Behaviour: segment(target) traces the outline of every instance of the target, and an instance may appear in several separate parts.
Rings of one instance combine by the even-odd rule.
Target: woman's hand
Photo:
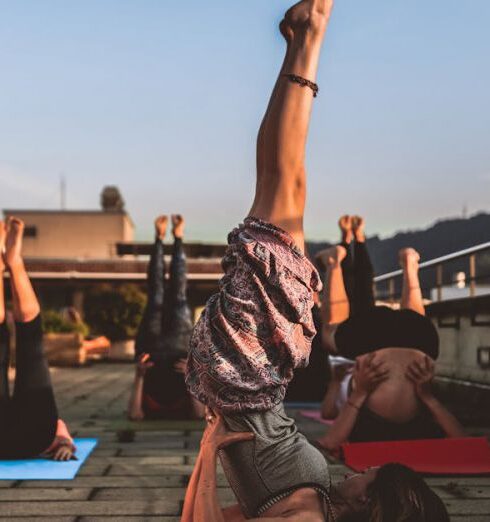
[[[62,444],[56,448],[53,452],[53,454],[52,459],[55,460],[63,462],[67,462],[69,460],[73,457],[73,449],[71,445],[63,444]]]
[[[201,442],[201,447],[204,449],[208,448],[213,451],[217,451],[237,442],[251,440],[254,438],[254,434],[250,432],[233,432],[228,429],[222,417],[211,410],[210,408],[206,407],[206,413],[205,417],[207,424]]]
[[[139,357],[137,361],[136,370],[137,375],[141,377],[144,377],[147,371],[154,366],[154,363],[150,360],[150,356],[148,353],[144,353],[139,356]]]
[[[433,397],[432,390],[432,383],[435,372],[435,365],[433,360],[425,354],[422,361],[416,360],[412,361],[408,367],[406,372],[406,376],[414,385],[417,394],[420,400],[424,402],[432,398]]]
[[[389,369],[383,360],[377,360],[376,353],[371,353],[371,354],[357,358],[353,376],[355,387],[355,394],[365,398],[371,394],[378,386],[388,378],[389,374]]]
[[[174,364],[173,368],[176,373],[185,374],[187,366],[187,360],[186,358],[182,358],[178,360]]]

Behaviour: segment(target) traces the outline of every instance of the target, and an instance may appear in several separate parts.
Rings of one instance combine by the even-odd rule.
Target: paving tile
[[[26,516],[34,517],[40,514],[48,514],[56,516],[88,516],[95,515],[100,516],[107,515],[111,516],[126,515],[161,515],[178,516],[180,512],[180,502],[174,501],[159,500],[151,501],[136,501],[127,500],[114,502],[94,501],[81,502],[77,501],[68,502],[64,501],[54,502],[3,502],[0,504],[2,515],[7,517]]]
[[[24,481],[19,484],[19,489],[26,488],[58,488],[67,486],[67,484],[74,488],[143,488],[147,487],[152,488],[161,488],[184,487],[188,481],[188,475],[173,475],[169,476],[116,476],[94,477],[77,477],[71,481]]]
[[[85,369],[60,369],[53,372],[53,381],[58,394],[59,409],[73,432],[85,437],[98,437],[99,445],[73,481],[0,481],[0,521],[17,521],[48,520],[52,522],[97,522],[118,521],[137,522],[159,520],[169,522],[178,521],[185,490],[199,449],[201,433],[191,431],[136,431],[134,443],[119,443],[113,424],[123,418],[133,374],[133,365],[115,364],[97,364]],[[490,518],[490,477],[431,477],[426,480],[443,499],[450,511],[452,522],[487,522]],[[310,438],[320,435],[325,429],[322,425],[304,418],[295,411],[291,411],[302,429]],[[222,471],[218,468],[218,494],[223,505],[234,504],[235,500]],[[348,469],[334,460],[330,465],[333,483],[342,480]]]
[[[2,506],[1,502],[8,501],[12,501],[16,502],[27,501],[68,500],[87,500],[93,488],[42,488],[30,489],[17,487],[17,488],[4,489],[0,490],[0,511]]]

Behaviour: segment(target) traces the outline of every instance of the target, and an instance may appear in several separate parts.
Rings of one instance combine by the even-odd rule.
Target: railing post
[[[437,300],[438,302],[442,301],[442,295],[443,275],[443,265],[439,263],[436,267],[436,275],[437,295]]]
[[[395,280],[394,278],[390,278],[388,282],[388,290],[389,298],[390,302],[394,302],[395,298]]]
[[[470,291],[470,297],[474,297],[476,294],[476,261],[475,254],[474,254],[469,257],[469,263]]]

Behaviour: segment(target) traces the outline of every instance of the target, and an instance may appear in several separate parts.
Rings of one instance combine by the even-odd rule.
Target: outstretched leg
[[[191,311],[187,299],[187,265],[186,258],[183,247],[183,240],[185,221],[181,215],[172,215],[172,231],[174,238],[174,249],[170,269],[170,276],[169,293],[166,307],[168,312],[168,327],[165,331],[168,335],[173,345],[172,348],[178,351],[187,352],[189,341],[193,326]]]
[[[58,416],[48,365],[44,355],[42,340],[42,326],[39,303],[25,268],[21,253],[24,222],[10,217],[8,224],[8,229],[6,241],[5,260],[10,273],[10,280],[13,299],[13,310],[16,323],[16,375],[14,393],[12,398],[18,434],[17,440],[19,455],[35,455],[46,449],[53,442]]]
[[[21,323],[26,323],[31,321],[39,315],[40,311],[40,307],[35,293],[30,280],[27,274],[21,253],[24,224],[21,220],[11,217],[8,221],[8,229],[5,248],[5,261],[9,268],[13,307],[13,312],[15,321]]]
[[[353,234],[352,221],[352,217],[348,215],[340,216],[338,223],[341,233],[341,240],[340,245],[346,249],[346,255],[341,264],[344,288],[348,298],[350,307],[350,314],[352,314],[354,309],[353,302],[355,297],[354,258],[352,248]]]
[[[403,283],[401,303],[401,309],[409,309],[425,316],[425,311],[418,273],[419,267],[420,256],[418,252],[411,248],[400,250],[399,256],[400,264],[403,270]]]
[[[315,83],[322,43],[333,4],[333,0],[302,0],[288,11],[281,25],[281,31],[287,42],[287,52],[265,116],[258,135],[257,152],[257,181],[255,199],[249,215],[277,225],[291,234],[299,248],[304,248],[303,219],[306,186],[305,175],[305,148],[314,93],[309,87],[303,87],[291,80],[290,74]]]
[[[6,229],[4,221],[0,221],[0,405],[6,403],[9,398],[8,373],[9,361],[9,334],[6,322],[4,288],[4,275],[6,267],[3,259],[6,237]]]
[[[375,306],[374,290],[373,285],[374,271],[372,263],[366,246],[364,230],[365,223],[363,218],[359,216],[352,217],[353,227],[353,231],[355,239],[354,250],[354,299],[352,305],[353,313],[357,314],[367,310]]]
[[[335,346],[334,337],[337,326],[349,318],[350,310],[349,300],[345,289],[341,264],[346,255],[346,249],[341,246],[336,246],[328,249],[322,253],[322,261],[327,268],[324,288],[322,298],[322,341],[326,349],[333,353],[337,352]]]
[[[163,347],[163,341],[164,303],[165,290],[164,292],[165,274],[164,247],[163,243],[166,233],[168,216],[159,216],[155,221],[155,226],[156,236],[148,268],[147,290],[147,303],[139,329],[136,338],[135,346],[136,358],[140,357],[144,353],[154,353]]]

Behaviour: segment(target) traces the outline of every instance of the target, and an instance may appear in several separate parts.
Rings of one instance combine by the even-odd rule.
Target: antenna
[[[62,174],[60,177],[60,201],[61,209],[64,210],[66,209],[66,183],[65,176]]]

